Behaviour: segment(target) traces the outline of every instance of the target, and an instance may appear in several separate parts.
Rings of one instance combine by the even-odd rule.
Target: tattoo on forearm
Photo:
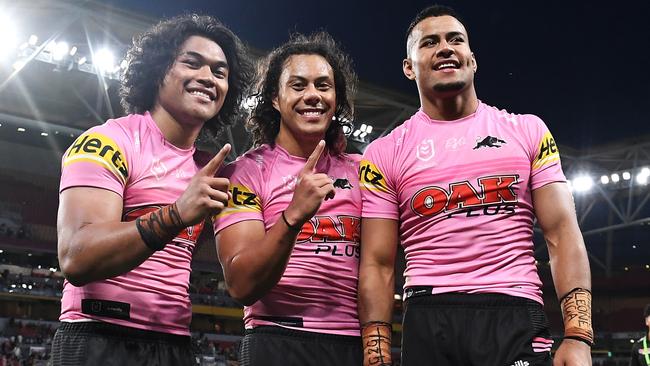
[[[371,366],[390,365],[392,361],[391,358],[391,339],[392,327],[390,323],[375,321],[366,323],[362,327],[362,338],[364,350],[364,366]]]
[[[164,207],[160,209],[141,216],[136,219],[136,226],[144,243],[151,249],[155,251],[163,249],[167,243],[173,239],[186,226],[180,217],[175,203]]]
[[[593,344],[592,314],[591,312],[592,296],[590,291],[580,288],[575,288],[562,298],[561,305],[565,329],[565,338],[577,339],[589,344]]]

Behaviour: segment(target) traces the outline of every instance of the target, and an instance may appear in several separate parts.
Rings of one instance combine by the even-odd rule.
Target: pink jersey
[[[131,221],[141,215],[174,202],[186,188],[191,178],[200,168],[194,158],[200,154],[194,148],[185,150],[178,148],[167,142],[150,115],[133,115],[108,121],[102,125],[91,128],[79,137],[63,155],[60,192],[70,187],[87,186],[110,190],[122,197],[124,202],[123,221]],[[182,232],[162,250],[155,253],[135,269],[123,275],[77,287],[65,281],[63,293],[61,321],[95,320],[142,329],[189,336],[189,325],[191,318],[191,306],[188,293],[191,260],[196,241],[203,227],[201,223]]]
[[[361,202],[358,179],[358,156],[345,155],[341,157],[335,157],[324,152],[316,167],[316,172],[325,173],[335,180],[336,194],[334,199],[324,201],[315,216],[302,227],[283,277],[263,298],[244,309],[244,321],[247,329],[262,325],[274,325],[322,333],[356,336],[360,335],[356,299],[357,295]],[[280,214],[290,203],[299,173],[307,159],[289,155],[287,151],[279,146],[264,145],[247,153],[223,169],[220,175],[230,178],[232,198],[224,211],[214,219],[215,234],[233,224],[246,220],[260,220],[268,231],[280,219]]]
[[[536,269],[532,241],[534,216],[531,195],[532,190],[553,182],[564,182],[558,149],[545,124],[536,116],[514,114],[480,103],[475,113],[455,121],[433,121],[421,110],[388,135],[373,142],[366,150],[360,168],[364,218],[384,218],[400,220],[400,238],[406,254],[405,286],[433,286],[433,294],[451,292],[482,293],[499,293],[528,298],[542,303],[541,283]]]

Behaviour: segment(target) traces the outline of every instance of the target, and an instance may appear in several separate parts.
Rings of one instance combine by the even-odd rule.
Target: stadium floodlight
[[[354,137],[358,137],[361,133],[361,131],[359,130],[355,130],[353,134]]]
[[[631,176],[630,172],[626,171],[622,173],[622,176],[624,180],[630,180],[631,178]]]
[[[35,46],[38,40],[38,36],[31,34],[28,40],[28,44],[31,46]]]
[[[77,62],[79,66],[80,66],[86,63],[87,62],[87,58],[84,56],[80,58],[79,58]]]
[[[348,125],[346,124],[342,126],[343,133],[347,135],[351,133],[352,131],[351,127]]]
[[[93,63],[98,71],[102,74],[113,72],[115,68],[115,58],[113,54],[109,49],[105,48],[101,49],[93,55]]]
[[[77,52],[78,50],[76,46],[73,46],[70,50],[69,54],[70,56],[74,56]]]
[[[69,51],[69,46],[66,41],[61,41],[56,43],[53,50],[52,55],[53,60],[58,61],[62,60],[64,57]]]
[[[610,180],[608,176],[606,175],[602,175],[600,179],[602,184],[604,185],[608,184]]]
[[[636,178],[636,182],[641,185],[645,185],[648,184],[648,180],[650,176],[650,171],[648,168],[644,168],[637,174]]]
[[[366,131],[369,135],[372,132],[373,128],[373,126],[372,125],[368,125]]]
[[[593,186],[593,180],[590,176],[586,175],[582,176],[579,176],[573,179],[573,187],[576,192],[586,192],[590,190]]]
[[[611,181],[615,183],[619,182],[620,178],[620,177],[617,173],[613,173],[612,175],[611,173]]]
[[[366,132],[367,125],[365,124],[361,124],[360,129],[361,132]]]
[[[15,28],[13,24],[7,17],[0,15],[0,60],[5,58],[13,51],[14,51],[18,44]]]
[[[366,135],[367,137],[367,132],[362,132],[359,136],[360,139],[365,139]]]

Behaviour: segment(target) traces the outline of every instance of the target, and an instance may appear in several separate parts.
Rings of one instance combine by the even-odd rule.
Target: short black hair
[[[273,146],[280,127],[280,114],[273,106],[273,100],[278,94],[280,76],[289,58],[294,55],[319,55],[326,59],[333,70],[336,96],[336,104],[335,117],[326,133],[325,140],[328,148],[335,154],[344,153],[347,141],[343,129],[344,122],[353,120],[353,98],[356,91],[357,77],[353,69],[350,57],[342,51],[338,43],[327,32],[319,32],[309,35],[293,34],[289,41],[270,52],[266,59],[261,60],[259,82],[255,97],[257,102],[247,122],[247,126],[252,135],[254,147],[265,143]]]
[[[221,128],[237,121],[241,113],[241,103],[246,93],[253,75],[253,67],[246,48],[237,36],[219,21],[211,16],[192,14],[185,14],[161,21],[147,31],[135,37],[127,53],[127,65],[122,78],[120,91],[121,103],[126,112],[141,114],[152,109],[156,101],[160,87],[167,73],[173,64],[183,43],[191,36],[203,36],[217,43],[223,50],[229,66],[228,89],[222,108],[217,115],[205,123],[201,133],[208,133],[209,137],[216,137]]]
[[[417,13],[408,27],[406,33],[406,39],[407,41],[413,30],[421,21],[427,18],[431,17],[435,17],[447,15],[456,18],[464,26],[462,18],[459,15],[453,8],[443,5],[439,5],[435,4],[424,9]]]
[[[644,313],[644,318],[648,317],[649,315],[650,317],[650,304],[648,304],[645,306]]]

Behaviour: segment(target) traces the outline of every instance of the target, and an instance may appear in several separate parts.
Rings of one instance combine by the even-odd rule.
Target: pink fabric
[[[564,182],[557,148],[545,124],[535,115],[515,115],[481,103],[474,114],[455,121],[434,121],[421,110],[388,135],[373,142],[366,150],[360,167],[364,218],[384,218],[400,220],[400,236],[407,260],[405,286],[433,286],[433,293],[459,292],[474,293],[499,293],[528,298],[542,303],[541,283],[536,270],[532,240],[534,215],[531,198],[532,190],[553,182]]]
[[[335,157],[324,152],[316,167],[317,172],[326,173],[334,180],[341,179],[334,199],[324,201],[316,215],[303,226],[284,274],[278,284],[264,297],[244,310],[244,318],[246,329],[261,325],[275,325],[315,332],[356,336],[360,334],[356,303],[358,276],[361,200],[358,179],[358,156]],[[247,220],[260,220],[268,231],[280,218],[281,213],[291,201],[298,174],[306,163],[306,159],[289,155],[282,147],[265,145],[247,153],[225,168],[220,174],[231,179],[231,190],[237,189],[226,210],[214,219],[215,234],[233,224]]]
[[[124,221],[130,221],[143,214],[174,202],[186,188],[191,178],[200,168],[194,160],[195,149],[182,150],[167,142],[150,115],[133,115],[108,121],[102,125],[91,128],[79,137],[63,156],[60,192],[70,187],[87,186],[106,189],[121,195],[124,201]],[[190,264],[195,244],[204,224],[200,224],[185,230],[161,251],[155,253],[137,268],[123,275],[77,287],[65,281],[63,293],[61,321],[72,321],[89,319],[142,329],[184,335],[188,335],[191,316],[191,306],[188,293],[189,286]],[[81,299],[98,299],[130,303],[130,316],[128,320],[85,314],[81,310]]]

